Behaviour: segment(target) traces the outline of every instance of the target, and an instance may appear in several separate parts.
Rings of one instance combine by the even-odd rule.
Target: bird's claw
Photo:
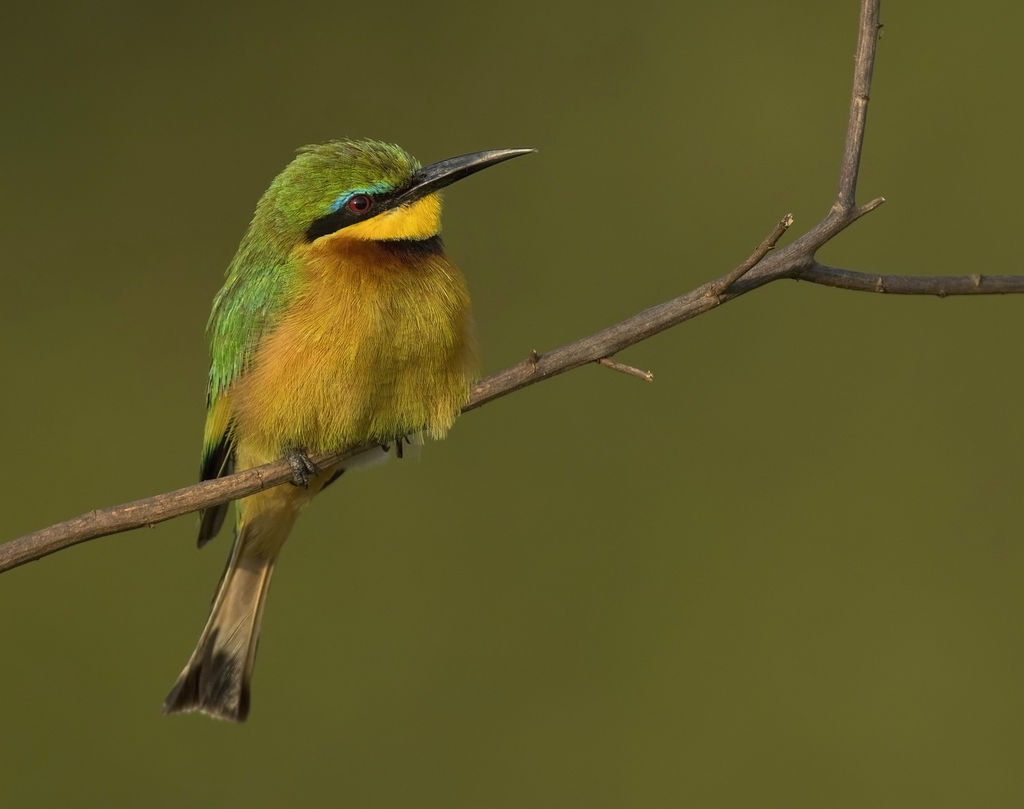
[[[402,459],[404,456],[404,445],[412,443],[408,436],[403,435],[395,438],[395,455],[397,459]],[[391,443],[380,443],[380,449],[385,453],[390,453],[391,449]]]
[[[310,478],[320,474],[321,470],[316,466],[305,452],[294,448],[287,449],[286,456],[285,456],[291,468],[292,474],[292,484],[299,487],[305,488],[309,487]]]

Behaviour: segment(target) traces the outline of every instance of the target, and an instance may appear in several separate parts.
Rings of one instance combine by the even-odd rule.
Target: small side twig
[[[781,219],[747,259],[725,276],[712,285],[709,294],[715,296],[721,295],[753,268],[774,248],[781,237],[792,225],[794,221],[793,213],[789,213]]]
[[[606,356],[597,360],[597,363],[611,369],[643,380],[647,382],[653,382],[653,374],[650,370],[644,371],[635,367],[615,361]]]

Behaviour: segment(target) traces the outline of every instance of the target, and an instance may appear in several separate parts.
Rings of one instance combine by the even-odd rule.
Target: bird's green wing
[[[245,372],[261,338],[274,327],[294,276],[287,254],[271,245],[257,243],[250,232],[243,241],[227,272],[224,285],[215,297],[208,325],[211,349],[211,362],[207,399],[208,406],[201,465],[201,480],[207,480],[231,474],[235,467],[234,438],[230,410],[224,395],[234,381]],[[220,531],[227,511],[227,503],[202,511],[198,543],[201,547]]]

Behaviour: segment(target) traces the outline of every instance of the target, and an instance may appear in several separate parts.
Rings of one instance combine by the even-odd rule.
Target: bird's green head
[[[437,192],[446,185],[491,165],[533,151],[529,149],[494,150],[464,155],[424,167],[413,157],[396,145],[370,140],[337,140],[302,148],[293,160],[275,179],[257,206],[252,228],[274,233],[280,239],[296,244],[331,237],[366,240],[424,239],[437,235],[440,228],[440,201]]]

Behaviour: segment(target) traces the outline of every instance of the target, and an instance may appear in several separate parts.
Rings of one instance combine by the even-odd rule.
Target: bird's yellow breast
[[[387,442],[400,435],[423,430],[433,437],[443,437],[466,401],[477,371],[468,292],[462,275],[441,252],[439,240],[382,242],[367,241],[362,234],[340,237],[343,231],[298,248],[293,255],[299,265],[298,291],[272,331],[262,337],[249,367],[225,394],[225,410],[233,422],[235,439],[246,455],[275,460],[288,445],[312,452],[336,449],[365,441]]]

